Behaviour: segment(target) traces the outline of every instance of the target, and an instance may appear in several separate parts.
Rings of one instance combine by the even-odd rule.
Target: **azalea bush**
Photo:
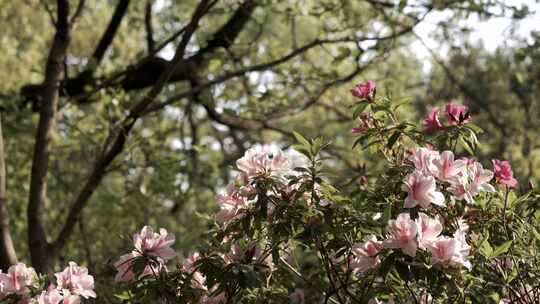
[[[0,273],[0,302],[11,304],[80,304],[82,299],[87,299],[96,298],[96,294],[94,291],[94,277],[88,274],[88,270],[84,267],[79,266],[74,262],[69,262],[69,264],[63,271],[55,273],[54,276],[39,276],[33,268],[21,263],[11,266],[6,273]]]
[[[175,237],[164,228],[157,230],[147,225],[133,235],[133,246],[113,263],[116,274],[114,280],[120,290],[114,297],[126,303],[382,303],[540,303],[540,194],[519,185],[508,162],[495,159],[487,165],[474,159],[478,144],[477,134],[482,132],[465,106],[449,103],[442,109],[434,108],[421,124],[401,120],[397,110],[404,104],[388,95],[377,94],[375,83],[371,81],[355,86],[351,93],[358,99],[351,111],[357,122],[350,133],[357,138],[353,149],[375,154],[385,161],[384,171],[377,177],[355,179],[346,184],[335,184],[326,167],[333,162],[324,151],[331,143],[321,138],[309,139],[295,132],[297,144],[293,148],[283,151],[264,146],[249,149],[236,163],[235,181],[215,199],[219,208],[214,217],[215,223],[201,242],[198,251],[182,256],[174,250]],[[33,279],[20,281],[19,288],[2,289],[2,295],[13,301],[31,299],[32,303],[72,303],[69,297],[92,298],[93,281],[75,264],[69,265],[70,280],[58,274],[55,282],[39,283]],[[14,279],[11,273],[2,277],[3,283]]]

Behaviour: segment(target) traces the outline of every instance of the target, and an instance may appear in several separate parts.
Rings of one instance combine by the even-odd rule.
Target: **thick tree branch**
[[[96,65],[99,65],[110,45],[111,45],[114,38],[127,11],[130,1],[131,0],[119,0],[112,17],[110,22],[107,28],[101,38],[92,56],[92,58],[96,61]]]
[[[64,89],[61,91],[69,96],[80,95],[84,90],[85,86],[92,82],[94,73],[96,69],[104,58],[106,52],[112,43],[129,6],[130,0],[120,0],[117,5],[109,23],[93,53],[92,58],[92,64],[89,66],[82,72],[74,78],[67,79],[63,85]]]
[[[12,239],[10,229],[10,221],[7,206],[6,183],[6,173],[5,158],[3,136],[1,126],[1,120],[0,122],[0,269],[6,272],[9,267],[17,262],[17,258]]]
[[[202,0],[194,13],[178,46],[174,57],[171,63],[157,81],[148,94],[139,101],[130,111],[127,117],[115,129],[111,135],[111,146],[105,143],[103,155],[99,157],[87,181],[70,209],[65,223],[58,237],[53,245],[56,251],[62,248],[71,235],[82,211],[97,188],[106,173],[108,167],[123,150],[129,135],[134,125],[139,118],[144,115],[146,109],[154,100],[162,90],[177,67],[182,61],[186,47],[190,39],[197,28],[200,20],[214,3],[207,0]]]
[[[47,62],[45,72],[45,79],[43,83],[42,102],[34,147],[27,214],[28,220],[28,240],[32,264],[38,272],[46,273],[50,265],[48,245],[43,220],[43,209],[46,198],[47,178],[50,149],[50,143],[55,123],[55,119],[59,95],[58,95],[63,68],[63,64],[70,40],[69,5],[69,0],[57,0],[57,22],[56,31]]]
[[[192,75],[198,72],[209,54],[219,47],[228,48],[234,41],[249,20],[252,13],[257,4],[255,0],[245,0],[239,7],[224,26],[223,26],[212,36],[207,45],[194,55],[179,62],[168,82],[175,82],[189,80]],[[170,64],[167,60],[157,57],[145,57],[140,62],[120,73],[122,77],[119,81],[106,82],[106,86],[120,85],[125,90],[136,90],[151,87]],[[110,23],[92,57],[98,65],[112,41],[122,18],[126,11],[130,0],[120,0]],[[83,72],[76,77],[66,81],[63,92],[69,96],[85,96],[84,87],[96,85],[96,81],[93,77],[93,70],[89,69]],[[26,98],[26,102],[32,102],[34,111],[39,108],[42,85],[31,85],[21,87],[21,94]],[[169,43],[185,31],[182,29],[165,42]],[[80,102],[87,102],[88,98],[75,98]],[[166,43],[157,46],[156,50],[161,49]]]
[[[145,7],[145,28],[146,32],[147,48],[148,53],[150,54],[154,53],[155,45],[152,22],[152,11],[153,1],[151,0],[147,0]]]
[[[170,97],[166,100],[160,103],[155,104],[148,108],[147,112],[153,112],[158,111],[169,105],[170,105],[179,100],[190,96],[203,90],[226,81],[230,79],[242,76],[250,72],[265,71],[278,66],[292,59],[297,56],[302,54],[315,47],[327,44],[331,44],[345,42],[355,42],[372,40],[376,41],[380,41],[392,39],[406,32],[401,32],[380,37],[370,37],[356,38],[348,37],[332,39],[317,39],[302,46],[277,59],[265,63],[257,64],[239,69],[235,71],[228,72],[209,81],[191,87],[191,89],[180,93]]]

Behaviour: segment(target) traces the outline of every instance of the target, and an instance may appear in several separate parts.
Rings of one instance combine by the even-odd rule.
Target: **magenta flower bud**
[[[375,97],[376,91],[376,84],[373,80],[368,80],[368,81],[358,84],[351,89],[351,94],[356,97],[369,102],[373,102]]]

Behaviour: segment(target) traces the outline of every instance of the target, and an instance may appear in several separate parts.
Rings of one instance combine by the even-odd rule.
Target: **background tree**
[[[103,263],[116,254],[123,243],[120,237],[125,231],[135,231],[141,222],[167,226],[179,236],[179,248],[191,249],[210,223],[205,213],[216,206],[212,199],[231,179],[226,169],[256,142],[275,142],[284,147],[291,143],[292,129],[311,135],[340,134],[326,152],[340,159],[333,169],[342,183],[356,181],[357,176],[377,174],[377,160],[350,153],[350,96],[343,92],[357,80],[367,78],[379,80],[382,86],[391,83],[395,92],[409,92],[423,101],[426,97],[459,97],[441,94],[427,96],[420,86],[426,81],[419,72],[421,65],[409,48],[413,30],[432,12],[443,11],[448,13],[440,28],[455,28],[460,20],[472,14],[490,17],[500,10],[522,11],[497,2],[486,4],[482,1],[313,1],[132,1],[128,0],[108,1],[18,1],[0,0],[3,30],[0,37],[4,55],[0,59],[4,73],[0,82],[6,157],[8,211],[11,218],[11,231],[19,259],[30,259],[39,271],[47,271],[56,263],[75,257],[86,262],[93,273],[106,271]],[[529,64],[536,57],[533,47],[525,47],[520,61],[506,54],[492,55],[509,59],[516,72],[508,81],[515,101],[533,111],[535,89],[527,79],[537,79]],[[532,131],[518,140],[523,152],[523,160],[529,161],[537,148]],[[451,77],[438,71],[433,73],[433,89]],[[474,115],[479,114],[482,100],[471,102]],[[472,55],[462,68],[474,69]],[[503,59],[491,68],[505,70]],[[488,147],[499,147],[500,141],[493,140]],[[7,223],[7,212],[2,212],[2,223]],[[531,115],[529,130],[536,123]],[[415,116],[413,111],[404,111],[404,115]],[[528,174],[534,176],[533,164]]]

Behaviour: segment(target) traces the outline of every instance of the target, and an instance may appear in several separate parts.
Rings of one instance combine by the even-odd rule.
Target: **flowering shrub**
[[[0,303],[35,304],[77,304],[81,302],[81,298],[87,299],[96,297],[94,290],[94,277],[88,274],[88,270],[84,267],[79,266],[73,262],[69,262],[69,265],[61,272],[55,273],[53,279],[43,276],[38,276],[34,269],[21,263],[11,266],[6,273],[0,273]]]
[[[271,151],[264,148],[249,149],[237,163],[237,180],[216,198],[219,209],[215,216],[216,224],[201,247],[173,269],[164,266],[173,255],[169,248],[173,239],[163,230],[157,235],[147,226],[134,238],[135,250],[116,263],[118,282],[128,282],[121,298],[130,302],[155,303],[156,298],[166,303],[448,303],[536,303],[540,302],[538,250],[540,241],[538,195],[531,190],[520,196],[511,189],[519,186],[507,161],[493,160],[491,170],[473,158],[480,129],[472,123],[472,118],[466,106],[447,104],[444,109],[444,119],[440,119],[438,107],[431,110],[419,131],[414,124],[399,121],[396,111],[399,106],[386,96],[375,97],[376,85],[371,81],[353,87],[352,94],[360,100],[354,106],[354,116],[360,124],[351,131],[357,138],[355,145],[381,155],[387,162],[385,173],[370,181],[362,180],[362,187],[355,183],[338,188],[334,186],[324,168],[326,142],[319,138],[310,141],[297,133],[296,152]]]
[[[447,104],[442,118],[437,107],[431,110],[420,128],[409,122],[400,122],[397,110],[401,105],[387,96],[376,96],[376,84],[370,81],[352,88],[352,95],[358,98],[353,110],[354,119],[360,120],[350,136],[357,136],[354,146],[378,155],[385,161],[385,169],[378,177],[338,186],[332,184],[332,177],[325,169],[327,143],[320,138],[309,140],[297,133],[295,150],[275,151],[265,147],[249,149],[236,163],[236,180],[216,197],[217,207],[214,224],[196,252],[172,262],[177,255],[173,248],[175,237],[162,228],[157,233],[148,225],[133,236],[133,250],[114,261],[115,281],[124,289],[117,297],[127,303],[188,303],[192,304],[261,303],[540,303],[540,221],[539,194],[532,190],[516,192],[519,186],[508,161],[492,160],[491,168],[473,158],[481,129],[474,125],[467,106]],[[82,298],[96,297],[92,290],[93,280],[84,269],[71,262],[69,267],[56,275],[56,284],[41,292],[34,272],[19,264],[2,276],[1,295],[16,301],[30,299],[39,303],[76,303]]]

